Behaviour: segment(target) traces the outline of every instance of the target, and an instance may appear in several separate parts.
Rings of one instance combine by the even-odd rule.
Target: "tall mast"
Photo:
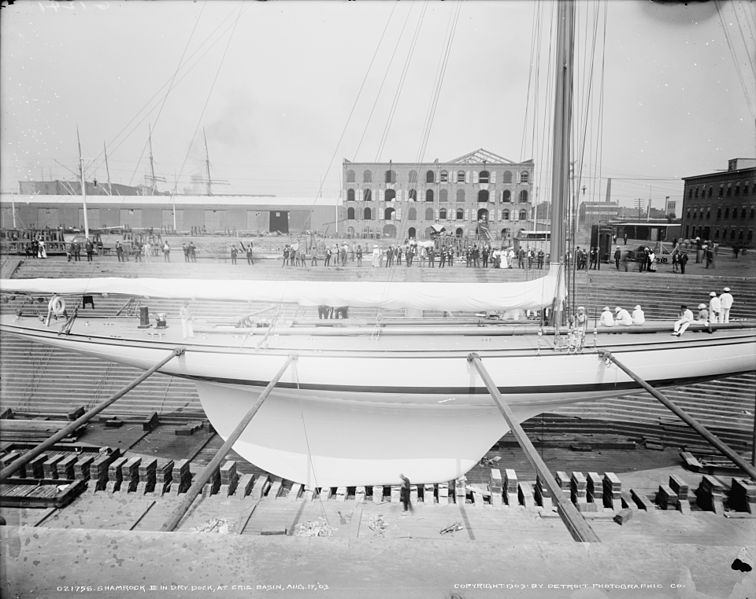
[[[207,186],[207,195],[210,196],[212,195],[212,190],[211,188],[212,182],[210,170],[209,152],[208,149],[206,135],[203,127],[203,136],[206,154],[206,160]]]
[[[555,96],[554,107],[555,112],[554,121],[552,174],[551,244],[550,248],[551,264],[560,267],[565,263],[566,238],[565,234],[566,208],[569,204],[570,182],[570,138],[572,111],[575,5],[574,0],[559,0],[557,7],[557,50]],[[554,322],[557,326],[561,322],[563,307],[559,301],[555,304]]]
[[[107,151],[106,146],[104,141],[103,143],[104,153],[104,157],[106,169],[108,187],[107,187],[109,195],[112,195],[112,191],[111,180],[109,170]]]
[[[89,233],[87,209],[86,196],[86,184],[84,172],[83,162],[79,132],[78,127],[77,128],[77,141],[79,157],[80,177],[83,211],[85,238],[89,239]]]
[[[154,167],[154,162],[152,146],[151,141],[151,125],[148,125],[149,129],[148,128],[149,156],[151,176],[150,182],[151,184],[151,195],[155,195],[156,187],[156,183]]]

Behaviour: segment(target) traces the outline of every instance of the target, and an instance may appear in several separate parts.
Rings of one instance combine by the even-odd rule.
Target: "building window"
[[[459,202],[464,202],[465,200],[465,193],[464,189],[458,189],[456,193],[456,201]]]
[[[730,208],[726,207],[724,213],[724,219],[728,219],[729,217],[729,209]]]
[[[417,220],[417,215],[416,208],[412,207],[408,209],[408,220],[413,221]]]
[[[507,170],[508,171],[504,171],[502,178],[502,183],[507,184],[511,184],[512,182],[512,176],[513,178],[512,172]]]
[[[707,194],[709,198],[711,198],[713,193],[713,187],[710,186],[708,189],[708,194]]]
[[[384,196],[385,197],[385,201],[393,201],[396,197],[396,191],[392,189],[387,189]]]
[[[692,195],[693,191],[692,188],[689,188],[688,193],[688,199],[692,199]]]
[[[523,221],[527,220],[527,211],[525,210],[520,210],[519,213],[519,220],[522,221]]]
[[[426,183],[434,183],[435,181],[435,175],[433,170],[428,170],[426,173]]]
[[[719,229],[717,229],[715,230],[714,239],[717,240],[719,239],[719,235],[720,233]]]
[[[465,176],[465,172],[464,170],[461,170],[457,171],[457,183],[465,183],[466,178]]]
[[[347,210],[347,219],[350,220],[354,220],[355,218],[355,211],[354,207],[349,207]]]
[[[371,220],[372,218],[372,212],[370,207],[364,209],[363,214],[363,219],[366,220]]]
[[[363,182],[368,183],[372,182],[372,172],[369,170],[365,170],[363,173]]]
[[[443,183],[447,183],[448,181],[448,171],[444,170],[443,169],[440,173],[440,182]]]
[[[395,209],[390,207],[391,208],[386,208],[384,212],[384,220],[388,221],[393,219],[393,214],[394,216]]]
[[[753,231],[749,229],[747,237],[747,241],[750,243],[753,239]]]
[[[528,191],[526,190],[521,190],[519,196],[519,202],[523,203],[527,203],[528,201]]]
[[[736,232],[733,228],[730,233],[730,239],[733,240],[734,240],[736,235]]]
[[[355,182],[355,173],[354,171],[350,169],[351,170],[347,170],[346,177],[346,182],[351,183]]]
[[[479,172],[479,183],[484,184],[490,183],[489,182],[490,178],[490,174],[488,170],[484,170]]]
[[[747,217],[747,210],[744,206],[741,210],[741,217],[744,221]]]
[[[432,189],[427,189],[426,192],[426,202],[433,202],[434,200],[434,194]]]
[[[520,179],[521,183],[528,183],[529,179],[529,172],[527,171],[523,171],[520,176]]]
[[[739,196],[740,194],[740,185],[738,182],[735,186],[734,193],[735,196]]]
[[[706,220],[709,220],[710,218],[710,209],[707,208],[706,215]]]
[[[502,192],[502,202],[507,202],[507,203],[511,202],[511,191],[507,189]]]
[[[743,189],[743,193],[744,195],[748,195],[749,191],[749,184],[747,181],[744,185]]]
[[[385,182],[388,183],[392,183],[392,184],[396,182],[396,175],[395,171],[391,170],[387,170],[386,172],[385,170]]]
[[[447,219],[447,212],[446,208],[441,208],[439,214],[439,219],[443,220]]]
[[[440,202],[447,202],[448,200],[448,190],[444,188],[440,190],[439,194],[439,198]]]
[[[410,172],[409,170],[409,182],[412,183],[416,183],[417,181],[417,173],[415,170],[411,170]]]
[[[350,188],[350,189],[347,190],[347,201],[354,201],[355,199],[355,190]]]
[[[505,210],[502,211],[502,220],[510,220],[510,211],[505,209]]]
[[[726,197],[730,197],[731,195],[731,186],[732,185],[728,184],[726,190]]]
[[[416,201],[417,199],[417,192],[415,188],[409,190],[409,199],[412,201]]]
[[[425,211],[425,220],[434,220],[434,217],[433,208],[427,208]]]
[[[721,219],[722,214],[722,210],[720,206],[718,209],[717,207],[717,215],[716,217],[718,220]]]
[[[477,201],[480,202],[488,202],[489,200],[489,191],[487,190],[479,190],[478,195]]]
[[[371,189],[368,188],[363,190],[363,200],[366,201],[372,201],[372,193]]]
[[[456,220],[464,220],[464,209],[460,208],[459,207],[456,211]]]
[[[695,189],[694,197],[697,198],[699,197],[699,189],[697,186]]]

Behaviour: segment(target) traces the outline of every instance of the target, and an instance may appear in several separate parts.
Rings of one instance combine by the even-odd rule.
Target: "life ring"
[[[63,315],[65,312],[66,306],[65,302],[62,298],[58,297],[54,297],[50,303],[50,308],[53,314],[57,316]]]

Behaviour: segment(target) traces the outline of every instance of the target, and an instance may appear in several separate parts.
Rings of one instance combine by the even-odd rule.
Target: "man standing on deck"
[[[402,479],[402,483],[400,491],[400,498],[403,505],[403,512],[413,511],[410,499],[410,494],[411,484],[409,478],[404,475],[405,474],[400,474],[400,478]]]
[[[730,311],[734,301],[733,297],[730,292],[730,287],[725,287],[722,294],[719,297],[721,305],[721,317],[720,322],[729,323],[729,319]]]
[[[621,269],[620,268],[621,252],[619,247],[617,245],[617,247],[614,253],[614,258],[617,272]]]
[[[715,292],[710,292],[709,310],[710,316],[710,322],[715,323],[722,322],[721,307],[721,303],[720,299]]]

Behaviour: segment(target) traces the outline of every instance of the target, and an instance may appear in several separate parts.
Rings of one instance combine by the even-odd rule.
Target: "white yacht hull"
[[[504,336],[471,326],[466,334],[398,336],[360,335],[345,336],[288,334],[263,338],[252,335],[202,335],[184,341],[176,329],[159,334],[155,331],[79,319],[69,335],[60,335],[32,320],[30,324],[3,317],[1,330],[43,343],[146,369],[154,365],[176,346],[185,346],[185,353],[164,365],[162,373],[194,379],[207,417],[221,436],[227,437],[290,355],[297,356],[233,449],[255,465],[274,474],[312,487],[397,484],[401,472],[417,483],[449,481],[467,472],[509,428],[467,357],[475,350],[519,421],[567,403],[614,396],[639,388],[625,373],[598,357],[597,348],[612,351],[622,362],[653,385],[668,385],[752,370],[756,364],[756,329],[719,330],[713,335],[690,333],[678,340],[667,333],[599,333],[594,346],[579,353],[555,352],[548,341],[535,334]]]

